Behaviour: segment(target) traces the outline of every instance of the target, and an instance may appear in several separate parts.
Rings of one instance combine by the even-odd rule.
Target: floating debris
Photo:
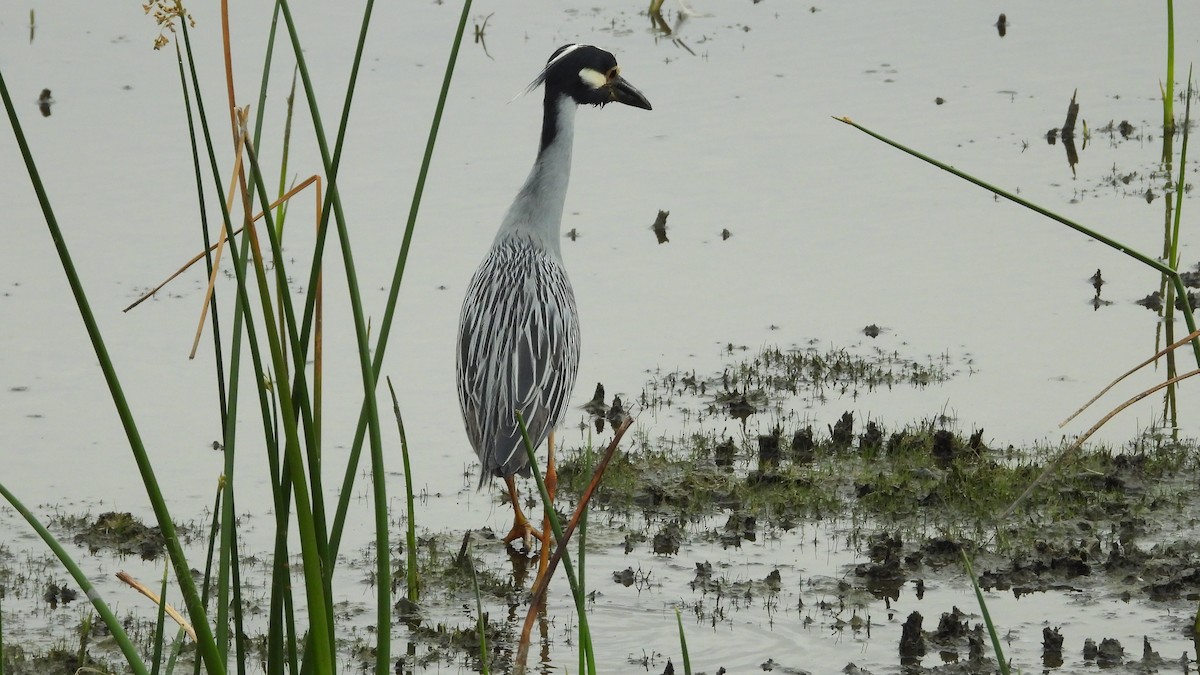
[[[1077,88],[1073,93],[1072,98],[1069,104],[1066,119],[1061,129],[1060,135],[1064,141],[1066,141],[1074,138],[1075,127],[1080,107],[1077,101]]]
[[[1111,638],[1105,638],[1101,642],[1097,650],[1097,654],[1096,661],[1098,666],[1103,669],[1118,666],[1122,664],[1124,657],[1124,649],[1118,640]]]
[[[652,550],[657,555],[672,555],[677,554],[683,539],[683,532],[679,525],[672,523],[668,523],[661,531],[654,535],[652,542]]]
[[[659,244],[668,243],[666,219],[669,215],[669,211],[659,210],[655,221],[651,228],[655,235]]]
[[[1048,668],[1057,668],[1063,666],[1063,655],[1062,650],[1064,639],[1059,627],[1051,628],[1047,626],[1043,628],[1042,657],[1044,666]]]
[[[731,470],[734,464],[737,452],[737,446],[731,438],[725,438],[714,450],[714,464],[723,469]]]
[[[602,416],[609,410],[609,406],[605,402],[605,392],[603,384],[598,382],[595,389],[593,398],[580,407],[585,411],[594,416]]]
[[[923,616],[918,612],[914,611],[908,617],[903,625],[899,646],[899,652],[902,664],[915,664],[926,653],[926,649],[922,632]]]
[[[1098,311],[1099,307],[1111,305],[1112,301],[1101,300],[1101,288],[1105,282],[1102,277],[1101,271],[1099,267],[1089,280],[1094,290],[1094,296],[1091,301],[1094,311]]]
[[[75,600],[78,596],[78,592],[73,589],[51,582],[42,596],[43,601],[50,605],[51,610],[57,609],[60,604],[66,605]]]
[[[798,430],[794,433],[791,444],[792,458],[793,461],[800,464],[807,464],[812,462],[814,458],[814,450],[816,446],[813,435],[813,430],[811,425]]]
[[[44,118],[51,116],[51,107],[54,102],[50,89],[43,89],[38,99],[39,110]]]
[[[737,398],[730,401],[728,405],[728,412],[730,417],[739,419],[744,425],[749,416],[757,412],[757,408],[749,402],[745,394],[741,394]]]
[[[628,416],[624,408],[621,400],[619,396],[614,396],[612,405],[609,408],[605,417],[609,422],[614,432],[624,423]]]
[[[1163,298],[1160,292],[1155,291],[1139,300],[1135,301],[1135,303],[1157,313],[1162,311],[1164,304]],[[1195,310],[1200,308],[1200,297],[1191,291],[1187,291],[1187,300],[1191,309]],[[1176,297],[1174,301],[1175,308],[1182,311],[1184,306],[1182,298]]]

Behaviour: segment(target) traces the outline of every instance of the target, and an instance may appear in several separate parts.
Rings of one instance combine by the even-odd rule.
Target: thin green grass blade
[[[472,547],[468,546],[467,552],[468,562],[470,566],[473,589],[477,607],[477,628],[480,650],[480,674],[489,675],[488,654],[488,647],[486,635],[486,624],[482,607],[482,602],[475,567]]]
[[[153,642],[153,647],[151,675],[159,675],[160,671],[164,640],[165,620],[166,616],[165,609],[167,602],[167,593],[169,574],[169,565],[165,565],[163,571]]]
[[[230,643],[229,627],[230,623],[229,616],[230,608],[237,606],[229,600],[234,584],[230,583],[232,574],[231,570],[237,517],[234,498],[235,464],[234,447],[226,446],[223,449],[223,469],[222,478],[223,496],[220,514],[218,561],[216,572],[217,585],[216,590],[216,639],[224,662],[229,663],[228,658]]]
[[[0,483],[0,494],[26,521],[37,533],[59,560],[83,593],[86,595],[109,629],[131,670],[140,675],[149,675],[147,668],[125,632],[121,622],[111,611],[103,599],[93,586],[87,576],[78,566],[56,539],[24,505],[4,485]]]
[[[205,566],[201,584],[201,604],[207,611],[210,597],[218,536],[220,529],[221,508],[224,480],[219,477],[212,510],[212,517],[209,530],[205,560]],[[195,660],[193,664],[193,675],[199,675],[203,663],[199,660]]]
[[[415,504],[411,468],[404,426],[397,398],[389,376],[387,382],[392,401],[400,438],[405,480],[407,515],[406,548],[406,596],[409,601],[415,603],[419,602],[420,594],[420,583],[417,556],[415,528]]]
[[[833,117],[838,120],[880,141],[942,170],[974,184],[1000,197],[1004,198],[1082,233],[1156,270],[1171,279],[1172,283],[1180,297],[1186,297],[1186,291],[1182,279],[1177,271],[1161,261],[1141,253],[1113,239],[1006,191],[922,153],[901,144],[853,121],[847,117]],[[1190,332],[1197,330],[1193,313],[1188,303],[1183,303],[1184,316]],[[1192,342],[1196,362],[1200,367],[1200,337]]]
[[[576,571],[565,548],[563,548],[562,563],[576,607],[579,624],[581,646],[585,651],[585,659],[589,675],[596,675],[594,652],[586,609],[586,601],[584,589],[579,584]],[[535,480],[542,499],[544,514],[550,521],[556,542],[562,542],[563,529],[549,496],[548,490],[538,466],[536,454],[527,430],[523,415],[520,411],[515,411],[532,474]]]
[[[686,638],[679,609],[676,606],[675,611],[679,633],[680,644],[681,646],[683,666],[685,675],[692,675],[689,652],[687,646]]]
[[[1175,30],[1174,25],[1173,0],[1167,0],[1167,77],[1162,91],[1164,116],[1163,123],[1164,134],[1170,135],[1174,133],[1173,101],[1174,93],[1174,56],[1175,52],[1174,45]],[[1165,163],[1172,159],[1168,156],[1164,156],[1161,160]]]
[[[287,191],[287,176],[291,134],[294,115],[294,105],[297,76],[295,68],[289,94],[285,101],[286,111],[281,152],[280,169],[277,199],[282,198]],[[276,211],[277,233],[282,239],[289,202],[285,201],[280,203]],[[319,406],[314,401],[314,417],[319,418]],[[257,139],[255,147],[259,147]]]
[[[173,675],[175,665],[184,644],[186,632],[180,627],[172,644],[172,648],[165,668],[164,675]]]
[[[580,588],[586,589],[586,549],[588,514],[589,507],[584,505],[581,512],[577,529],[578,533],[578,575]],[[589,441],[586,449],[582,475],[590,475],[594,469],[594,462],[591,441],[591,435],[589,430]],[[588,650],[583,639],[579,639],[578,666],[580,674],[586,672],[587,656]],[[590,634],[586,644],[591,645]]]
[[[1188,84],[1183,123],[1183,131],[1178,172],[1174,181],[1175,201],[1174,217],[1171,244],[1170,264],[1173,269],[1178,269],[1179,260],[1180,233],[1182,216],[1183,200],[1186,190],[1186,181],[1187,155],[1190,119],[1190,108],[1193,91],[1192,67],[1189,67]]]
[[[5,597],[5,588],[0,585],[0,675],[5,675],[5,655],[4,644],[3,621],[3,601]]]
[[[1001,675],[1010,675],[1010,668],[1003,651],[1000,638],[992,620],[969,558],[964,550],[960,549],[965,568],[970,578],[993,648]]]
[[[255,126],[253,138],[256,148],[261,145],[262,128],[265,119],[266,106],[268,99],[267,93],[270,80],[271,67],[273,62],[273,51],[275,46],[280,9],[278,0],[274,4],[272,17],[265,45],[262,73],[260,79],[260,88],[257,106],[254,110],[255,114]]]
[[[212,675],[223,675],[225,670],[217,655],[216,646],[194,583],[190,575],[190,568],[177,536],[175,527],[136,424],[76,269],[22,130],[3,76],[0,71],[0,94],[28,172],[66,276],[112,397],[161,532],[165,540],[168,553],[176,572],[188,611],[195,625],[199,650]]]
[[[185,74],[183,58],[178,39],[175,43],[179,73],[187,124],[189,144],[192,156],[198,203],[198,212],[203,245],[206,252],[205,258],[208,277],[213,274],[213,256],[205,203],[202,173],[188,86]],[[215,287],[209,303],[209,312],[214,348],[214,360],[222,435],[224,436],[228,418],[223,355],[217,298]]]
[[[231,574],[233,589],[232,595],[234,630],[233,636],[235,648],[235,665],[239,675],[245,675],[247,659],[245,639],[246,634],[243,610],[244,606],[242,593],[239,540],[235,533],[232,539]]]

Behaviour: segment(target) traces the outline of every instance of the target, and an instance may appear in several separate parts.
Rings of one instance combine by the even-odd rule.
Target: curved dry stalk
[[[1005,519],[1011,515],[1015,510],[1049,474],[1056,470],[1059,464],[1065,459],[1071,456],[1097,431],[1113,417],[1131,405],[1166,387],[1193,376],[1200,374],[1200,368],[1166,380],[1142,392],[1127,400],[1112,410],[1065,449],[1045,468],[1001,515],[1001,520]]]
[[[197,254],[155,287],[142,295],[121,311],[128,312],[155,295],[168,284],[196,263],[203,259],[206,255],[215,251],[219,244],[214,244],[205,250]],[[290,190],[270,205],[272,209],[287,201],[303,189],[315,182],[317,186],[318,201],[320,199],[321,189],[320,175],[313,175]],[[263,217],[263,213],[261,212],[254,216],[253,220],[257,221]],[[244,228],[238,228],[234,234],[240,234]],[[221,237],[224,238],[224,228],[221,228]],[[318,212],[320,207],[318,203]]]
[[[562,540],[558,541],[554,552],[549,559],[546,571],[540,575],[531,591],[530,604],[519,641],[515,672],[524,673],[531,637],[532,629],[539,611],[543,606],[549,582],[566,549],[568,543],[586,507],[599,484],[624,434],[633,422],[633,417],[628,417],[619,427],[596,467],[590,482],[582,494],[563,533]]]
[[[1072,414],[1059,424],[1059,428],[1064,427],[1117,384],[1130,375],[1156,360],[1167,353],[1187,344],[1200,335],[1200,329],[1164,348],[1123,374],[1118,377]]]
[[[139,582],[126,572],[122,571],[116,574],[117,578],[148,598],[157,605],[163,605],[165,613],[171,617],[188,635],[195,644],[197,637],[195,631],[191,624],[171,605],[163,603],[158,595],[147,587]]]

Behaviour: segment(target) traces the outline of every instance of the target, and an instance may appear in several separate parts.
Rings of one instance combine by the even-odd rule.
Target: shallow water
[[[972,370],[941,385],[832,399],[803,413],[823,427],[847,410],[892,426],[950,413],[964,430],[982,427],[991,447],[1051,440],[1084,430],[1110,406],[1161,379],[1157,372],[1141,373],[1064,432],[1056,424],[1121,372],[1154,352],[1155,316],[1132,302],[1157,288],[1157,274],[1086,238],[905,156],[831,119],[843,115],[1154,255],[1161,251],[1161,180],[1150,178],[1160,153],[1158,91],[1166,69],[1163,8],[1115,3],[1018,3],[1004,8],[1011,24],[1004,39],[995,32],[996,10],[957,3],[803,5],[773,2],[704,6],[678,28],[679,43],[656,36],[636,7],[604,9],[584,4],[479,2],[475,22],[490,14],[485,46],[464,43],[426,191],[385,367],[400,395],[422,505],[420,526],[437,532],[504,524],[507,511],[473,488],[476,469],[458,420],[451,346],[463,289],[534,155],[540,97],[513,98],[561,43],[582,40],[610,48],[656,110],[581,110],[565,227],[581,235],[563,246],[582,314],[584,342],[576,405],[589,399],[594,382],[635,399],[654,369],[720,373],[727,346],[875,345],[914,357],[947,354]],[[139,12],[34,2],[0,9],[0,64],[176,519],[201,518],[221,471],[211,347],[186,360],[205,282],[195,270],[131,313],[119,310],[198,250],[195,198],[173,55],[148,48],[157,31]],[[8,224],[0,268],[0,407],[4,429],[2,481],[42,512],[150,511],[10,133],[0,134],[0,197]],[[376,8],[340,181],[368,313],[379,318],[458,8],[428,3]],[[592,559],[597,579],[630,565],[654,570],[661,587],[639,593],[600,582],[593,627],[616,672],[640,649],[676,653],[672,603],[696,601],[688,587],[694,561],[723,559],[744,578],[760,578],[777,566],[803,577],[840,577],[856,554],[786,537],[731,552],[692,544],[671,559],[600,551]],[[826,673],[851,661],[877,672],[893,672],[899,621],[873,606],[871,637],[800,626],[799,614],[746,609],[709,639],[693,625],[692,662],[739,672],[766,660]],[[1013,658],[1035,664],[1042,620],[1069,625],[1068,651],[1103,628],[1131,648],[1148,623],[1168,626],[1154,643],[1165,656],[1186,650],[1174,623],[1184,608],[1093,599],[1082,610],[1068,599],[994,597],[993,617],[1017,632]],[[352,431],[359,387],[341,275],[330,268],[327,282],[326,464],[338,467]],[[360,16],[321,4],[295,8],[327,125],[335,120]],[[223,131],[218,17],[204,7],[193,35],[214,130]],[[239,104],[255,100],[265,17],[236,17]],[[1073,176],[1060,145],[1045,144],[1075,90],[1092,135]],[[280,49],[269,102],[264,162],[274,166],[291,66]],[[1100,438],[1120,444],[1150,424],[1160,408],[1152,397],[1108,424]],[[1200,54],[1195,4],[1176,6],[1178,75]],[[252,487],[262,476],[254,414],[244,414],[239,479]],[[310,206],[305,200],[290,219],[289,271],[301,286]],[[289,172],[304,177],[319,166],[304,114],[297,117]],[[962,582],[915,603],[928,620],[953,605],[974,606]],[[267,528],[253,523],[270,505],[242,490],[250,548],[267,550]],[[682,422],[669,410],[640,416],[638,431],[651,438],[676,434]],[[7,511],[0,510],[0,540],[17,551],[39,548]],[[669,210],[669,244],[658,245],[650,228],[658,209]],[[1104,272],[1103,298],[1115,303],[1093,310],[1090,275]],[[1097,131],[1123,119],[1134,124],[1134,141]],[[41,89],[53,91],[52,116],[37,113]],[[344,551],[360,550],[369,533],[353,531]],[[1197,436],[1200,418],[1184,413],[1183,434]],[[1182,260],[1188,267],[1199,258],[1185,233]],[[396,452],[389,494],[403,493]],[[1110,174],[1134,172],[1130,185],[1108,186]],[[860,334],[868,323],[885,328],[875,341]],[[385,443],[398,448],[395,430],[385,423]],[[368,528],[367,498],[354,506]],[[112,572],[97,558],[97,579]]]

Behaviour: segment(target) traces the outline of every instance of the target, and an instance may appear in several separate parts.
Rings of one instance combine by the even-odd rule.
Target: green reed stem
[[[467,562],[470,567],[473,589],[477,607],[477,629],[480,651],[480,675],[489,675],[488,644],[486,634],[486,623],[482,607],[482,602],[475,567],[474,557],[472,547],[468,545],[467,554]]]
[[[686,638],[679,609],[676,606],[675,611],[679,633],[682,655],[683,666],[685,675],[692,675],[689,652],[687,646]]]
[[[1001,675],[1010,675],[1010,668],[1003,651],[1000,638],[991,617],[970,561],[965,550],[960,549],[965,568],[971,581],[993,648]]]
[[[153,638],[153,649],[151,671],[151,675],[159,675],[164,641],[165,617],[166,619],[165,609],[167,602],[167,593],[169,574],[169,565],[165,565],[163,570],[155,628]]]
[[[111,611],[88,577],[78,566],[57,540],[19,500],[0,482],[0,495],[24,518],[56,556],[81,590],[91,602],[109,629],[130,668],[139,675],[150,675],[145,665],[125,632],[121,622]],[[3,87],[3,81],[0,77],[0,89],[7,99],[7,92]]]
[[[1187,297],[1182,279],[1176,270],[1156,259],[1145,255],[1113,239],[977,178],[890,139],[845,117],[835,117],[835,119],[855,128],[868,135],[931,165],[974,184],[997,195],[1078,231],[1136,260],[1168,277],[1180,297]],[[1194,332],[1196,328],[1195,320],[1189,304],[1185,302],[1183,308],[1185,319],[1190,332]],[[1197,364],[1200,365],[1200,339],[1195,339],[1192,344]]]
[[[471,5],[471,0],[464,0],[463,8],[446,67],[441,89],[431,125],[416,185],[403,240],[397,259],[384,313],[375,347],[372,373],[376,378],[380,375],[397,303],[399,290],[403,277],[421,199],[453,73]],[[353,485],[368,419],[368,402],[364,402],[347,463],[346,472],[330,539],[330,549],[336,555],[353,491],[349,488]]]
[[[382,462],[382,445],[377,404],[375,396],[377,371],[371,367],[370,348],[353,254],[336,182],[336,172],[325,135],[315,92],[304,57],[295,23],[287,0],[280,0],[280,4],[307,99],[316,138],[328,182],[328,191],[334,211],[352,315],[363,388],[364,409],[367,419],[373,464],[378,468]],[[376,655],[376,672],[386,672],[390,666],[390,598],[377,602],[378,624]],[[325,567],[321,570],[327,581],[332,579],[336,554],[326,539],[321,543]],[[374,0],[368,0],[359,41],[356,65],[359,61]],[[377,544],[377,556],[388,557],[387,538]],[[319,657],[315,665],[317,673],[331,673],[332,663],[327,670]],[[293,339],[298,351],[307,349],[308,339],[301,340],[294,335]],[[349,104],[357,72],[356,68],[352,73],[347,98]],[[375,481],[377,503],[387,503],[378,492],[383,481]],[[314,266],[321,264],[322,254],[319,248],[314,255]],[[333,626],[327,625],[322,632],[332,639]],[[302,380],[302,364],[294,375],[298,380]],[[348,117],[343,117],[343,128],[348,124]],[[295,389],[302,394],[305,388],[299,386]],[[323,526],[320,531],[323,537],[327,531]],[[321,618],[332,620],[330,615]]]
[[[194,140],[198,128],[203,135],[223,224],[226,229],[230,259],[238,279],[238,287],[234,303],[234,321],[230,359],[230,375],[228,389],[226,420],[237,418],[243,327],[249,338],[250,350],[257,383],[265,382],[263,367],[253,322],[246,322],[248,303],[245,286],[249,241],[243,237],[240,254],[234,246],[235,239],[221,179],[197,73],[187,22],[182,22],[181,29],[192,89],[196,93],[195,101],[199,126],[193,122],[188,105],[189,137]],[[227,663],[228,633],[227,611],[228,565],[230,540],[224,534],[233,531],[233,513],[222,510],[220,561],[216,569],[218,596],[216,634],[214,638],[222,663]],[[223,449],[228,463],[236,448],[237,424],[226,424],[223,429]],[[258,385],[257,390],[267,443],[271,444],[269,407],[265,387]],[[187,82],[182,83],[186,100]],[[227,488],[227,480],[223,480],[222,489]],[[198,663],[195,672],[199,673]]]
[[[1175,30],[1174,25],[1173,0],[1167,0],[1167,78],[1162,90],[1164,116],[1163,123],[1163,131],[1165,135],[1173,135],[1175,127],[1173,113],[1174,83],[1174,72],[1175,68],[1174,57],[1175,52],[1174,45]],[[1171,157],[1165,156],[1161,159],[1165,163],[1171,161]]]
[[[202,606],[184,553],[177,536],[175,526],[159,486],[143,442],[79,277],[18,119],[2,73],[0,73],[0,93],[25,164],[78,309],[84,323],[115,405],[161,532],[166,540],[166,548],[176,572],[188,611],[196,625],[198,648],[212,675],[224,675],[225,669],[218,657],[214,640]]]
[[[310,638],[313,642],[314,667],[318,673],[335,673],[333,656],[335,648],[329,595],[327,591],[323,560],[329,560],[323,541],[323,532],[318,528],[313,509],[313,494],[305,480],[300,441],[297,426],[297,408],[292,389],[283,382],[274,388],[279,400],[285,441],[284,447],[296,506],[296,520],[300,535],[306,595],[310,619]],[[271,358],[275,372],[288,372],[287,365],[270,297],[270,283],[267,278],[264,256],[257,238],[257,228],[247,225],[243,236],[249,240],[254,254],[252,258]],[[269,209],[264,207],[264,230],[268,236],[276,268],[283,268],[284,261]],[[269,206],[252,143],[248,138],[245,147],[250,163],[252,180],[265,207]],[[283,319],[295,341],[295,322],[290,312],[291,303],[287,301]],[[302,384],[296,390],[298,399],[304,396],[304,366],[299,364],[294,375]],[[303,354],[293,351],[294,358],[303,359]],[[304,447],[312,447],[310,438]],[[245,293],[244,285],[239,291]]]
[[[271,431],[278,428],[272,421],[273,402],[268,399],[268,378],[263,366],[255,325],[249,312],[250,307],[246,290],[247,268],[249,261],[249,237],[243,237],[239,249],[233,245],[233,229],[230,215],[225,203],[225,196],[197,73],[190,41],[190,32],[186,22],[182,22],[181,28],[192,88],[196,92],[195,101],[199,125],[188,125],[194,139],[197,128],[203,135],[223,225],[230,240],[229,251],[232,266],[238,281],[234,304],[234,322],[230,355],[230,373],[228,391],[228,419],[237,418],[243,329],[246,333],[254,374],[254,390],[258,396],[268,458],[278,455],[278,434]],[[281,491],[275,488],[277,519],[282,519],[284,537],[289,513],[289,491],[284,489],[282,503],[279,496]],[[224,429],[223,444],[227,452],[236,447],[236,424],[227,424]],[[282,588],[286,601],[290,603],[290,584],[277,584],[275,588]],[[275,570],[287,564],[286,554],[276,557]],[[206,590],[209,577],[206,571]],[[198,662],[195,671],[199,674]]]
[[[397,398],[389,376],[387,382],[392,401],[400,438],[405,481],[407,515],[406,542],[406,596],[409,601],[415,603],[419,601],[420,593],[420,585],[419,572],[417,564],[417,554],[415,528],[415,503],[411,468],[405,430]]]
[[[188,137],[192,156],[198,203],[198,211],[203,245],[206,252],[205,258],[207,274],[210,278],[213,271],[213,257],[207,217],[199,152],[197,145],[189,92],[185,74],[183,57],[177,40],[175,44],[181,87],[189,132]],[[216,291],[215,287],[209,305],[209,310],[214,348],[215,370],[222,435],[224,436],[228,420],[228,407],[226,396],[225,378],[220,326]]]
[[[1189,134],[1190,112],[1190,107],[1192,96],[1192,68],[1189,67],[1188,85],[1183,124],[1183,133],[1178,171],[1174,184],[1175,209],[1174,214],[1171,251],[1169,260],[1170,266],[1174,269],[1178,269],[1181,220],[1183,198],[1186,191],[1186,182],[1185,178],[1187,163],[1186,163]]]

